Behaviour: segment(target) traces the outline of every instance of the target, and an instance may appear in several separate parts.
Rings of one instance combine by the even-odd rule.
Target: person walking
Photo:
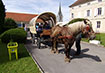
[[[81,51],[81,44],[80,44],[82,36],[82,31],[81,33],[77,35],[75,41],[75,45],[77,49],[75,55],[80,55]]]

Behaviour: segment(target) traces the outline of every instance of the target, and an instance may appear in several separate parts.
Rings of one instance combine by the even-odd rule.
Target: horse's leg
[[[51,52],[54,53],[56,52],[56,45],[57,47],[56,42],[57,42],[55,37],[54,39],[53,37],[52,42],[52,48]]]
[[[56,40],[55,51],[57,55],[59,53],[58,48],[58,42]]]
[[[69,45],[67,41],[66,40],[64,44],[65,46],[65,62],[70,62],[70,58],[69,54],[70,52]]]
[[[52,46],[51,53],[54,53],[54,39],[52,39]]]
[[[55,38],[54,41],[53,45],[54,43],[54,48],[53,46],[54,50],[54,53],[58,54],[59,53],[57,47],[58,45],[57,38]]]

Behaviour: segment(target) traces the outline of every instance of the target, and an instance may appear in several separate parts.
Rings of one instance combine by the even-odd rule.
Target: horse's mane
[[[64,26],[67,26],[71,28],[72,30],[77,32],[76,29],[79,30],[86,26],[87,25],[89,25],[92,29],[92,24],[90,20],[89,19],[85,19],[80,21],[78,21]]]

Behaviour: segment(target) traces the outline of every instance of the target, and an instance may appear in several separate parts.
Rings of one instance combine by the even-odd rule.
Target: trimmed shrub
[[[14,28],[16,29],[11,29],[6,31],[3,33],[2,33],[0,37],[1,37],[1,41],[4,43],[7,43],[11,41],[12,39],[13,42],[24,43],[26,42],[26,38],[27,34],[26,31],[23,30],[18,28]]]
[[[4,31],[15,28],[19,27],[18,26],[15,21],[16,20],[14,20],[10,18],[6,18],[5,21],[4,25],[3,26]]]
[[[5,18],[5,7],[2,1],[3,0],[0,0],[0,35],[3,31],[3,27]]]
[[[24,27],[20,27],[17,29],[21,29],[24,30]]]

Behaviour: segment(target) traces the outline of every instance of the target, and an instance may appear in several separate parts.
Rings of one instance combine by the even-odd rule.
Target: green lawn
[[[24,46],[24,44],[19,44],[18,50],[18,54],[19,58],[17,61],[15,58],[15,54],[11,54],[14,56],[12,56],[12,60],[10,61],[9,62],[8,51],[6,45],[7,44],[1,43],[1,40],[0,42],[0,73],[41,73],[32,59],[28,53]]]
[[[101,34],[96,34],[96,36],[95,40],[100,40],[101,41],[101,45],[105,46],[105,33],[99,33]],[[83,38],[82,37],[82,41],[84,41],[88,42],[88,40],[87,40]]]

